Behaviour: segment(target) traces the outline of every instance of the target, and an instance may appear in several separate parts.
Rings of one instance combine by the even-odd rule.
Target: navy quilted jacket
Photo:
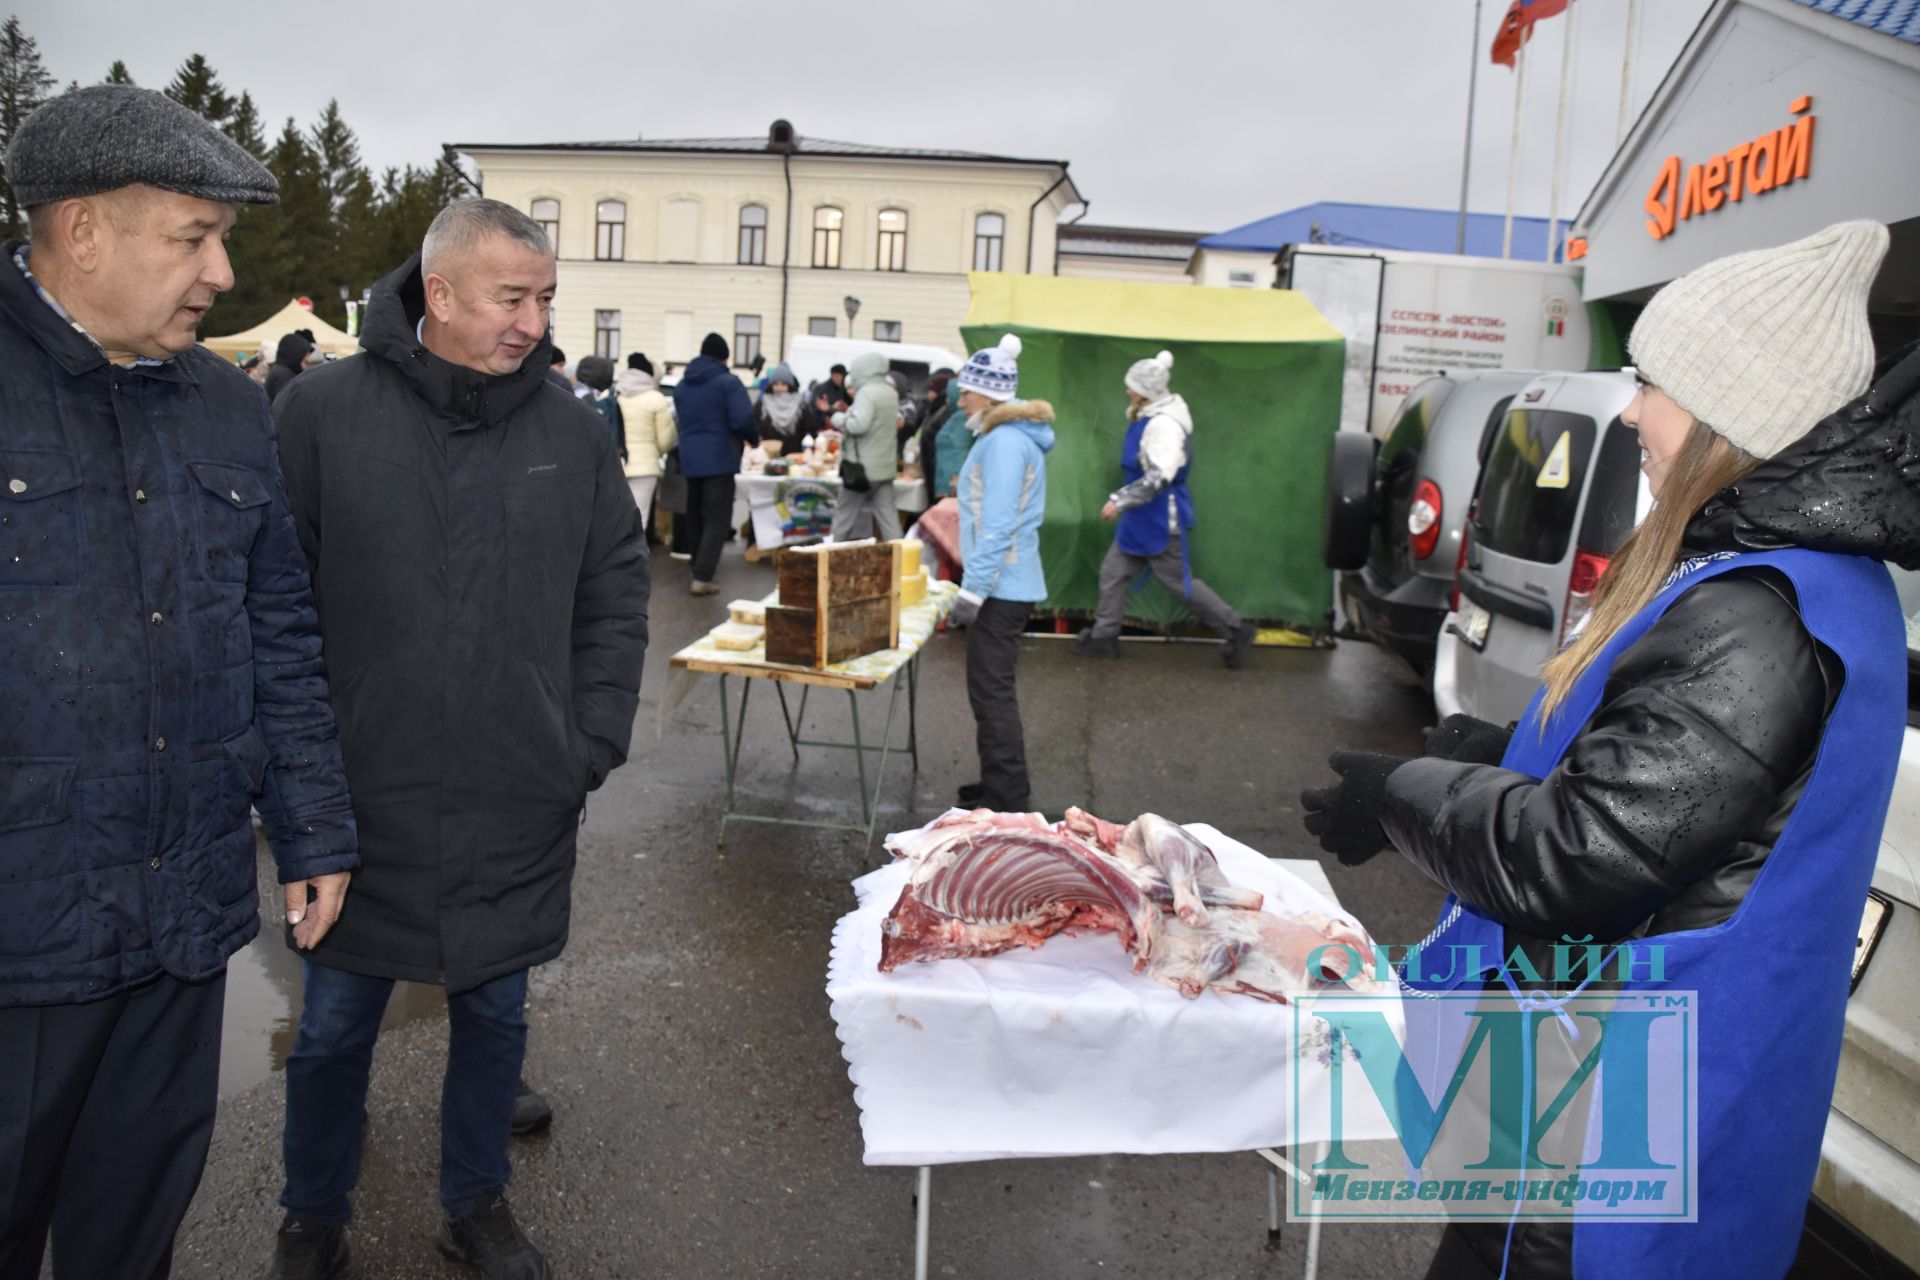
[[[13,245],[0,252],[0,732],[0,1007],[77,1002],[102,997],[165,972],[189,981],[214,975],[260,928],[250,804],[258,800],[285,880],[358,867],[357,843],[306,572],[280,479],[266,396],[237,370],[200,347],[164,365],[117,367],[42,300],[12,262]]]

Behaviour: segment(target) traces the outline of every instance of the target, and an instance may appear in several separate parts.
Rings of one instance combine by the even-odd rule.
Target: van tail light
[[[1407,518],[1410,553],[1415,561],[1424,561],[1432,554],[1441,533],[1442,497],[1436,484],[1429,479],[1422,479],[1416,488]]]
[[[1559,642],[1564,647],[1573,637],[1590,613],[1596,589],[1610,562],[1609,557],[1582,549],[1576,549],[1563,610],[1563,620]]]
[[[1459,579],[1467,563],[1469,542],[1476,507],[1470,509],[1468,518],[1462,528],[1459,553],[1456,564],[1456,570],[1449,597],[1449,608],[1451,612],[1458,612],[1460,605]]]

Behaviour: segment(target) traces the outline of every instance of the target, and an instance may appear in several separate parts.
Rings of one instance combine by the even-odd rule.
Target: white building
[[[729,339],[736,365],[777,360],[791,335],[808,333],[927,343],[963,350],[959,329],[968,308],[968,271],[1055,273],[1056,228],[1064,210],[1083,203],[1064,162],[951,151],[889,148],[803,137],[782,119],[764,137],[531,144],[456,144],[451,148],[477,167],[484,193],[528,212],[554,236],[559,262],[554,337],[569,356],[645,351],[658,368],[691,360],[708,331]]]

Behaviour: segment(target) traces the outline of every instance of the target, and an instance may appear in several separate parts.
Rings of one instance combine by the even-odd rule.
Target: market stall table
[[[663,704],[663,714],[684,698],[699,674],[719,676],[722,745],[726,788],[719,843],[724,844],[726,823],[732,821],[855,832],[872,842],[886,766],[894,750],[893,731],[903,684],[907,695],[908,731],[905,747],[917,772],[917,683],[920,652],[950,610],[958,586],[935,581],[922,602],[900,608],[899,646],[821,669],[767,662],[764,643],[748,651],[723,648],[715,638],[720,626],[671,657],[674,681]],[[780,705],[786,737],[797,767],[802,746],[854,751],[861,807],[861,823],[827,822],[742,812],[735,808],[740,752],[746,732],[746,716],[752,685],[756,679],[772,683]],[[802,736],[808,698],[813,687],[846,692],[852,721],[853,742],[810,739]],[[890,684],[885,728],[877,746],[864,741],[858,696]],[[740,680],[740,699],[737,715],[730,706],[728,680]],[[787,685],[798,685],[801,693],[797,709],[788,702]],[[867,755],[878,754],[870,790],[868,783]],[[778,603],[775,592],[764,603]]]
[[[819,477],[743,473],[738,477],[737,492],[746,509],[753,528],[756,559],[779,547],[824,539],[828,536],[841,485],[837,473]],[[910,516],[927,508],[927,487],[924,479],[895,480],[895,507]]]
[[[878,971],[883,923],[911,875],[910,865],[897,861],[854,881],[860,905],[835,926],[827,990],[861,1115],[866,1164],[917,1167],[916,1276],[926,1275],[932,1164],[1018,1157],[1257,1151],[1269,1162],[1270,1237],[1279,1230],[1278,1172],[1303,1176],[1278,1150],[1325,1141],[1334,1040],[1319,1019],[1249,997],[1206,994],[1194,1001],[1133,971],[1130,959],[1111,935],[1053,936],[1037,949]],[[1346,918],[1317,862],[1272,860],[1204,824],[1187,828],[1210,848],[1232,883],[1260,890],[1282,915],[1313,910]],[[1349,1087],[1342,1112],[1345,1140],[1392,1137],[1385,1114]],[[1317,1253],[1318,1221],[1309,1224],[1309,1271]],[[1397,1025],[1398,1002],[1388,994],[1382,1000]]]

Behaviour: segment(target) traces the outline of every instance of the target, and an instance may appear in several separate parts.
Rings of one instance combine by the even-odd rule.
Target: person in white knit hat
[[[1256,630],[1192,572],[1188,536],[1194,525],[1193,503],[1186,483],[1192,459],[1193,417],[1183,397],[1169,389],[1174,356],[1165,351],[1132,363],[1125,376],[1129,423],[1120,460],[1126,484],[1112,493],[1101,514],[1104,520],[1117,523],[1116,536],[1101,565],[1098,605],[1093,623],[1080,635],[1072,649],[1081,656],[1118,657],[1129,586],[1150,571],[1174,598],[1223,639],[1222,663],[1232,669],[1241,666]]]
[[[1033,607],[1048,595],[1039,549],[1039,530],[1047,502],[1047,455],[1054,445],[1053,408],[1045,402],[1017,400],[1021,338],[1008,333],[994,346],[975,353],[955,376],[961,388],[957,405],[977,439],[956,478],[963,580],[950,620],[967,628],[967,687],[974,716],[981,777],[959,788],[960,802],[1013,813],[1030,810],[1029,775],[1015,690],[1015,670],[1021,638]]]
[[[1920,350],[1910,346],[1875,382],[1867,297],[1889,241],[1878,222],[1843,222],[1792,244],[1719,259],[1669,284],[1644,308],[1629,341],[1642,385],[1621,419],[1638,430],[1655,505],[1606,570],[1588,626],[1545,667],[1543,687],[1514,732],[1455,716],[1435,730],[1419,760],[1340,751],[1331,762],[1341,781],[1301,796],[1308,830],[1350,866],[1391,845],[1452,895],[1424,953],[1494,957],[1490,963],[1404,979],[1430,992],[1482,989],[1481,1005],[1551,1007],[1548,991],[1519,993],[1500,957],[1518,956],[1568,990],[1600,976],[1623,1010],[1652,1004],[1651,991],[1686,992],[1700,1019],[1688,1075],[1698,1109],[1677,1102],[1683,1066],[1669,1055],[1643,1060],[1643,1114],[1685,1118],[1647,1126],[1642,1150],[1697,1152],[1698,1175],[1667,1184],[1697,1212],[1691,1219],[1614,1221],[1602,1206],[1577,1204],[1571,1222],[1531,1218],[1447,1227],[1430,1275],[1546,1278],[1579,1275],[1784,1275],[1793,1264],[1836,1078],[1856,936],[1900,754],[1908,691],[1904,618],[1884,561],[1920,568],[1920,499],[1908,478],[1920,470]],[[1441,1000],[1408,1001],[1408,1061],[1436,1043]],[[1539,1061],[1588,1058],[1546,1018]],[[1597,944],[1568,971],[1560,939]],[[1614,1146],[1617,1095],[1608,1095],[1604,1134]]]

